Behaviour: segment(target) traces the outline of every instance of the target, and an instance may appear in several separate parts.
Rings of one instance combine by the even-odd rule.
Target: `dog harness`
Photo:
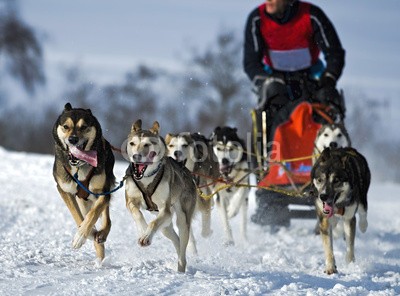
[[[162,165],[159,172],[155,177],[153,181],[145,188],[141,182],[139,180],[135,179],[133,169],[131,165],[130,167],[132,180],[141,192],[147,207],[148,212],[149,211],[153,211],[158,212],[158,208],[156,204],[152,201],[152,196],[156,190],[162,179],[164,174],[164,165]]]
[[[343,216],[345,213],[345,208],[343,207],[339,208],[337,208],[337,210],[335,214],[338,215]]]
[[[80,187],[78,183],[77,185],[77,191],[76,196],[86,201],[88,200],[88,196],[90,195],[81,185]],[[91,167],[89,172],[86,177],[81,183],[85,188],[89,188],[88,187],[92,178],[94,174],[94,167]],[[72,179],[75,180],[75,179],[70,170],[64,165],[64,168],[65,170]]]

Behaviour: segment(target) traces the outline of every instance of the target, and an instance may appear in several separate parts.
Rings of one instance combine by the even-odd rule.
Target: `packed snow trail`
[[[249,242],[225,248],[221,239],[223,235],[218,214],[215,208],[212,217],[213,235],[207,240],[200,236],[200,217],[195,217],[194,226],[199,252],[197,256],[189,254],[187,274],[176,273],[176,254],[171,243],[158,232],[150,248],[140,248],[137,244],[137,236],[134,222],[125,207],[123,189],[113,195],[111,210],[112,227],[106,246],[106,259],[102,268],[96,268],[94,264],[95,254],[92,242],[88,241],[80,250],[75,250],[70,246],[76,229],[72,218],[57,191],[52,175],[53,157],[33,154],[10,152],[0,148],[0,182],[2,193],[0,200],[0,295],[204,295],[400,295],[400,289],[400,185],[373,183],[369,194],[369,227],[366,234],[361,234],[358,230],[355,245],[356,262],[349,265],[345,263],[345,243],[341,240],[335,240],[334,247],[339,273],[331,276],[324,274],[324,257],[320,237],[313,234],[315,220],[292,220],[292,226],[273,234],[249,222]],[[119,181],[123,176],[127,163],[117,162],[115,173]],[[238,240],[239,217],[233,219],[234,236]],[[254,197],[250,198],[250,215],[254,210]]]

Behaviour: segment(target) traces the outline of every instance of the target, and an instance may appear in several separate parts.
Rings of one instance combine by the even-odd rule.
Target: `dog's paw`
[[[346,263],[348,264],[352,262],[355,262],[355,258],[354,254],[350,253],[347,253],[346,256]]]
[[[74,247],[72,248],[79,249],[85,243],[87,239],[84,235],[79,229],[78,232],[75,234],[72,245]]]
[[[98,244],[104,243],[106,242],[108,234],[105,230],[102,230],[95,233],[94,238],[95,242],[100,243]]]
[[[103,265],[103,261],[104,263],[105,258],[96,258],[94,262],[94,263],[95,268],[101,268]]]
[[[223,243],[224,247],[228,247],[236,245],[235,244],[233,240],[228,240]]]
[[[144,235],[140,237],[138,241],[138,244],[143,247],[150,246],[151,244],[151,239],[149,235]]]
[[[359,228],[362,233],[365,233],[368,227],[368,221],[365,219],[360,219],[359,224]]]
[[[334,267],[327,267],[324,272],[325,273],[328,275],[331,275],[337,273],[337,269],[336,266],[332,266]]]

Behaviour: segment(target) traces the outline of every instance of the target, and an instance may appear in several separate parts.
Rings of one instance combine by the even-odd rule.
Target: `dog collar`
[[[159,164],[156,169],[155,169],[150,173],[146,175],[143,175],[143,177],[150,177],[156,174],[160,169],[162,165],[162,162],[159,162]]]

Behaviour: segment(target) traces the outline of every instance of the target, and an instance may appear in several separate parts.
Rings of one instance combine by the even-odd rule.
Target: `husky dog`
[[[142,123],[139,119],[133,125],[127,140],[126,150],[130,163],[126,173],[132,177],[126,180],[125,194],[126,198],[126,205],[136,223],[139,236],[138,244],[143,247],[149,246],[155,233],[160,229],[165,236],[172,241],[178,255],[178,272],[185,272],[186,266],[186,250],[189,238],[191,223],[196,201],[196,187],[190,172],[171,158],[165,155],[166,147],[164,140],[159,135],[159,124],[155,121],[151,130],[142,130]],[[147,225],[140,208],[157,213],[157,217]],[[177,217],[178,236],[173,227],[172,220],[173,211]]]
[[[177,134],[166,134],[166,142],[169,156],[173,158],[179,163],[185,166],[192,173],[198,187],[207,194],[211,194],[213,180],[217,179],[219,176],[218,163],[215,162],[213,150],[208,139],[197,133],[193,134],[187,133],[181,133]],[[211,210],[213,203],[213,198],[207,199],[207,200],[198,195],[197,197],[196,210],[202,213],[202,236],[207,237],[211,235],[212,231],[210,226],[211,218]]]
[[[312,193],[316,198],[315,202],[320,225],[320,233],[322,238],[326,261],[326,274],[337,273],[333,251],[332,236],[332,229],[338,222],[339,217],[343,219],[345,237],[347,248],[346,260],[348,263],[355,260],[354,253],[354,244],[356,228],[356,211],[359,215],[359,229],[363,234],[367,229],[367,193],[369,188],[371,175],[366,159],[353,148],[338,148],[336,149],[326,148],[318,159],[311,172],[312,184]]]
[[[72,215],[78,227],[78,230],[73,240],[73,248],[79,248],[85,243],[87,238],[93,239],[97,258],[97,263],[101,264],[105,256],[104,244],[111,228],[111,223],[109,214],[110,194],[105,194],[115,187],[115,178],[113,173],[114,159],[110,144],[103,138],[100,124],[89,109],[72,108],[71,104],[67,102],[62,113],[58,118],[53,128],[53,135],[55,142],[55,160],[53,170],[53,175],[57,185],[57,189]],[[97,194],[104,193],[104,195],[95,196],[86,192],[75,180],[74,176],[90,191]],[[101,215],[102,225],[100,230],[96,231],[95,224]]]
[[[238,137],[236,128],[224,127],[217,127],[214,131],[211,137],[214,152],[218,160],[219,166],[220,176],[229,184],[248,182],[247,172],[248,166],[244,152],[245,146],[244,141]],[[232,186],[232,187],[219,191],[216,201],[220,214],[225,233],[225,244],[230,245],[234,243],[231,228],[228,219],[236,216],[240,209],[242,214],[241,225],[241,233],[243,240],[247,240],[247,221],[248,199],[249,188],[239,187]],[[221,184],[216,184],[216,191]]]
[[[314,155],[321,154],[324,149],[328,147],[333,148],[340,148],[351,147],[351,141],[348,133],[343,123],[335,123],[329,124],[322,125],[317,134],[314,144]],[[313,163],[316,163],[317,157],[313,156]]]

